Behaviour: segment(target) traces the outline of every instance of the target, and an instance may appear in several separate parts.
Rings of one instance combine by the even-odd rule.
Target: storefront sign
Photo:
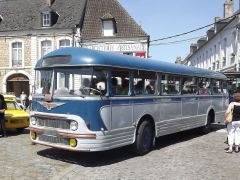
[[[88,44],[82,46],[85,48],[89,48],[90,49],[103,51],[120,52],[141,52],[139,51],[143,52],[147,50],[147,44],[143,44],[137,43],[139,44],[96,44],[92,45]]]

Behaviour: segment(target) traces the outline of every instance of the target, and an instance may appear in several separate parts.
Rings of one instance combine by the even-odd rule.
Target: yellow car
[[[22,132],[24,129],[25,128],[29,126],[29,114],[20,108],[16,101],[13,99],[4,96],[6,102],[7,108],[5,111],[5,125],[7,129],[17,129],[17,131]]]

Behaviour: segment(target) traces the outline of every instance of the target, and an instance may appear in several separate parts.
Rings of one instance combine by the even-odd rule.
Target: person
[[[24,92],[23,90],[22,93],[20,96],[20,100],[21,102],[24,106],[25,109],[26,107],[27,96]]]
[[[144,84],[142,80],[140,80],[140,82],[139,80],[135,86],[135,93],[136,95],[140,95],[143,94],[144,90],[143,87],[144,89]]]
[[[82,95],[89,95],[90,91],[90,80],[88,78],[84,78],[81,86],[79,90],[80,91]]]
[[[30,94],[28,100],[29,98],[29,105],[28,105],[31,109],[32,99],[32,94]]]
[[[149,94],[154,94],[155,92],[155,80],[150,80],[149,84],[146,86],[146,93]]]
[[[227,125],[228,141],[229,147],[226,153],[232,153],[233,151],[233,146],[235,143],[235,152],[239,153],[240,135],[240,93],[235,93],[233,97],[234,101],[229,104],[225,114],[226,117],[227,115],[227,114],[232,112],[233,116],[232,117],[232,122],[228,123]]]
[[[116,77],[112,77],[112,92],[114,95],[118,94],[118,81]]]
[[[129,91],[129,80],[127,79],[123,79],[122,84],[122,86],[120,94],[123,95],[128,95]]]
[[[6,103],[2,94],[0,94],[0,117],[1,131],[3,137],[6,137],[6,133],[5,122],[4,113],[6,108],[7,110]]]

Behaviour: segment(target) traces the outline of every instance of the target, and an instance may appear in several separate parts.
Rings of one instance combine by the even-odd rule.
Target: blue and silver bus
[[[35,68],[35,82],[30,123],[30,129],[31,139],[33,143],[75,151],[102,151],[127,145],[131,145],[135,152],[141,155],[145,154],[153,148],[157,137],[190,129],[201,127],[205,132],[209,131],[211,123],[223,122],[224,113],[227,105],[226,76],[217,72],[174,64],[159,61],[103,52],[80,48],[64,48],[51,52],[38,61]]]

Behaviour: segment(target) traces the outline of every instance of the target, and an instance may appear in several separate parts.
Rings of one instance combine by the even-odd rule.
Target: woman
[[[228,137],[228,141],[229,147],[226,153],[232,153],[233,151],[233,144],[235,144],[235,152],[239,153],[240,135],[240,93],[235,93],[233,97],[234,102],[231,102],[229,105],[225,114],[225,116],[232,111],[233,115],[232,120],[233,121],[227,124]]]
[[[6,137],[6,132],[5,123],[4,114],[6,107],[6,103],[2,94],[0,94],[0,118],[1,132],[3,137]]]

